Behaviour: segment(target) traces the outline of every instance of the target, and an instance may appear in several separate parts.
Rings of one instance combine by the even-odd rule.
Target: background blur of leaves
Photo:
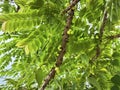
[[[61,16],[61,12],[69,5],[69,0],[10,0],[0,0],[0,24],[1,28],[0,35],[0,77],[5,79],[5,84],[0,85],[1,90],[36,90],[41,84],[44,80],[45,77],[49,72],[51,68],[54,64],[58,55],[59,48],[61,43],[62,35],[66,20],[66,15]],[[80,0],[80,1],[75,8],[76,9],[75,14],[73,21],[72,26],[68,33],[70,37],[69,36],[69,41],[67,45],[67,49],[62,66],[57,70],[57,74],[54,80],[53,79],[45,90],[120,90],[120,38],[119,40],[120,34],[120,0]],[[99,44],[99,33],[100,27],[102,23],[103,15],[105,9],[107,9],[108,18],[105,26],[101,44]],[[90,64],[90,60],[96,55],[96,46],[99,45],[101,52],[99,57]]]

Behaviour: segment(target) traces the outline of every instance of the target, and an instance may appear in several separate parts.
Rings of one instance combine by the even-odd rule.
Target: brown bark
[[[74,13],[74,11],[75,10],[71,9],[68,15],[69,15],[67,19],[67,21],[63,34],[62,43],[61,48],[61,52],[60,50],[59,55],[56,62],[56,66],[58,67],[62,64],[64,53],[65,55],[66,49],[66,45],[68,41],[68,37],[69,37],[68,33],[67,33],[70,28],[72,21]]]
[[[73,2],[61,13],[63,14],[67,13],[71,8],[72,10],[72,6],[73,7],[81,0],[73,0]]]
[[[76,5],[79,0],[73,0],[73,1],[69,7],[65,10],[64,9],[65,12],[69,11],[68,14],[68,16],[65,28],[64,29],[62,40],[61,49],[59,52],[59,54],[56,61],[55,66],[56,67],[53,67],[48,75],[45,79],[44,82],[41,87],[40,90],[44,90],[51,80],[52,79],[55,77],[56,72],[55,68],[58,67],[60,67],[63,61],[63,57],[64,57],[66,51],[66,47],[68,40],[69,36],[67,32],[68,32],[72,23],[72,21],[74,14],[74,10],[71,8],[74,7]]]
[[[117,35],[113,35],[106,37],[109,39],[113,39],[120,38],[120,34],[115,34]]]

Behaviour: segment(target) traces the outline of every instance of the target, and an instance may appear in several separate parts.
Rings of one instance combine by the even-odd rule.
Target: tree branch
[[[68,37],[69,37],[68,33],[67,33],[70,28],[72,21],[74,13],[74,10],[72,8],[68,14],[69,15],[67,19],[67,21],[63,34],[62,43],[61,48],[61,52],[60,50],[59,55],[56,62],[56,66],[58,67],[62,64],[64,53],[65,55],[66,49],[66,45],[68,41]]]
[[[94,57],[90,60],[90,62],[96,59],[100,56],[101,50],[100,51],[100,46],[102,42],[103,32],[104,34],[104,29],[106,24],[107,18],[107,9],[105,9],[104,12],[102,23],[100,27],[99,40],[99,41],[96,46],[96,53]]]
[[[40,89],[40,90],[44,90],[48,84],[49,84],[50,80],[54,78],[56,73],[55,67],[53,67],[48,75],[45,79],[43,84]]]
[[[108,39],[113,39],[120,38],[120,34],[116,34],[116,35],[107,36]]]
[[[44,82],[41,87],[40,90],[44,90],[51,80],[52,79],[55,77],[56,72],[55,68],[58,67],[60,67],[61,63],[62,65],[63,60],[63,56],[64,56],[66,51],[66,47],[68,40],[69,36],[67,32],[68,32],[72,23],[72,21],[74,14],[74,10],[70,7],[76,6],[74,5],[78,3],[75,2],[80,0],[74,0],[69,8],[70,11],[68,13],[68,16],[65,28],[64,29],[62,40],[61,49],[59,52],[59,54],[56,61],[55,66],[56,67],[53,67],[48,75],[45,79]],[[66,10],[68,11],[68,9]]]
[[[100,32],[99,36],[100,42],[102,42],[102,38],[105,26],[107,19],[107,10],[105,9],[102,22],[100,29]]]
[[[63,14],[67,13],[70,9],[76,5],[80,0],[73,0],[73,2],[61,13]]]

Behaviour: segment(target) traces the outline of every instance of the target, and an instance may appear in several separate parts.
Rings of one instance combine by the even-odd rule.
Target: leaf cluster
[[[17,13],[13,8],[10,12],[6,9],[8,4],[10,9],[12,6],[7,3],[7,6],[5,3],[3,11],[0,17],[0,23],[2,35],[1,33],[0,38],[0,77],[5,77],[5,85],[0,86],[1,90],[35,90],[39,88],[44,80],[45,76],[49,73],[49,71],[54,64],[61,49],[60,47],[61,45],[63,32],[66,21],[67,13],[61,16],[61,12],[69,5],[69,0],[14,0],[15,4],[19,6],[20,8]],[[75,7],[75,14],[72,22],[71,29],[67,32],[69,35],[69,40],[68,40],[66,53],[63,59],[63,63],[60,68],[56,69],[57,73],[56,76],[50,83],[46,89],[49,90],[53,89],[54,90],[88,90],[120,90],[120,79],[119,81],[120,75],[120,69],[119,71],[120,63],[120,42],[119,37],[114,36],[120,34],[119,28],[120,24],[120,0],[81,0]],[[103,35],[100,35],[101,31],[99,30],[104,22],[103,17],[104,19],[104,11],[107,10],[107,20],[103,31]]]

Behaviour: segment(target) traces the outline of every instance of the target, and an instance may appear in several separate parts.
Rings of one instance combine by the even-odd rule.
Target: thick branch
[[[69,15],[67,19],[67,21],[63,34],[62,43],[61,48],[61,52],[60,50],[59,55],[56,62],[56,66],[58,67],[62,64],[64,53],[65,55],[66,49],[66,45],[68,41],[68,37],[69,37],[68,33],[67,33],[70,28],[70,24],[71,25],[74,13],[74,10],[72,8],[69,13]]]
[[[63,57],[64,55],[66,50],[66,46],[68,41],[69,36],[68,33],[67,33],[70,28],[74,14],[74,10],[72,9],[71,9],[68,14],[68,16],[65,28],[63,34],[62,42],[61,47],[61,52],[60,50],[59,55],[55,64],[56,67],[60,67],[61,63],[62,65]],[[55,67],[53,67],[48,75],[44,81],[43,85],[42,85],[40,90],[44,90],[51,80],[52,79],[55,77],[56,72]]]
[[[63,14],[67,13],[70,9],[76,5],[80,0],[73,0],[73,2],[61,13]]]
[[[48,76],[46,78],[43,84],[44,85],[42,85],[40,90],[44,90],[49,83],[51,79],[53,79],[55,77],[55,73],[56,73],[55,67],[53,67],[50,72]]]

